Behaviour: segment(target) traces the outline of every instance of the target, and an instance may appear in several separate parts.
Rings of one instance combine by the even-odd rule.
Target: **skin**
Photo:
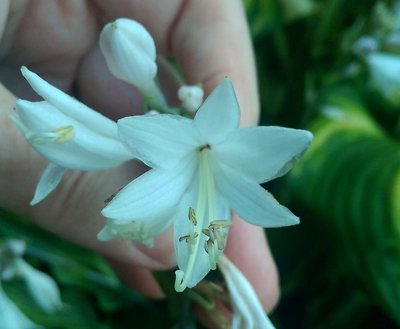
[[[64,177],[60,186],[44,201],[33,207],[29,206],[36,184],[47,162],[29,148],[28,144],[12,125],[8,117],[14,106],[17,97],[33,100],[37,98],[22,77],[18,68],[23,64],[57,87],[73,95],[97,110],[113,118],[119,118],[139,111],[139,96],[132,87],[113,78],[106,67],[97,45],[98,34],[104,24],[119,17],[130,17],[144,24],[155,39],[158,53],[162,55],[174,56],[182,67],[188,84],[202,83],[207,95],[226,75],[232,79],[242,111],[241,123],[245,126],[257,124],[259,106],[252,49],[241,0],[163,0],[122,0],[118,1],[98,0],[87,1],[77,0],[0,0],[0,182],[0,207],[24,215],[35,223],[64,238],[102,253],[110,262],[123,279],[136,291],[148,297],[161,298],[163,294],[150,272],[176,266],[171,230],[157,238],[154,249],[147,249],[138,244],[124,241],[99,242],[95,236],[105,224],[100,212],[104,205],[104,200],[144,170],[141,164],[133,162],[116,169],[97,173],[84,173],[72,172]],[[253,284],[266,310],[270,311],[276,304],[279,295],[277,271],[262,229],[248,224],[235,216],[225,252]],[[161,71],[162,81],[172,79],[168,72]]]

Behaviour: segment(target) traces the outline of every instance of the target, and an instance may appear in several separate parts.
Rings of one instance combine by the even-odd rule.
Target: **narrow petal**
[[[271,194],[266,191],[258,184],[248,180],[239,173],[226,166],[222,165],[217,166],[215,175],[217,188],[228,201],[232,209],[243,219],[252,224],[264,227],[278,227],[299,224],[299,219],[294,215],[285,207],[281,205],[275,200]]]
[[[38,94],[51,104],[57,108],[66,115],[80,121],[92,130],[100,132],[111,137],[117,137],[117,129],[114,122],[97,112],[65,93],[53,86],[34,73],[30,71],[25,67],[21,67],[21,71],[23,75],[34,90]]]
[[[202,233],[197,236],[193,236],[194,229],[194,225],[188,217],[189,208],[197,209],[198,193],[198,178],[185,194],[180,202],[178,212],[174,222],[174,234],[175,248],[179,272],[183,275],[188,269],[188,265],[192,257],[192,262],[194,267],[187,282],[187,287],[193,287],[204,278],[211,269],[210,256],[205,249],[205,244],[208,236]],[[222,196],[217,194],[214,201],[215,205],[214,215],[217,218],[210,218],[208,211],[205,215],[205,220],[203,221],[201,229],[206,229],[209,225],[211,220],[222,219],[230,220],[230,213],[229,204]],[[221,254],[224,250],[216,250],[217,254]],[[197,226],[201,220],[199,217]],[[189,236],[187,239],[182,238]]]
[[[296,161],[310,145],[312,138],[312,134],[305,130],[301,130],[278,127],[253,127],[237,129],[228,136],[227,140],[222,143],[213,146],[219,160],[251,180],[261,183],[286,174],[292,167]]]
[[[53,106],[46,102],[31,102],[22,100],[18,100],[16,106],[16,111],[18,116],[13,115],[13,121],[25,136],[35,150],[48,160],[64,167],[77,170],[99,170],[115,167],[135,156],[125,147],[119,139],[103,135],[91,130],[80,122],[67,116],[63,113]]]
[[[238,127],[240,118],[240,110],[232,84],[230,80],[226,78],[215,88],[198,110],[194,120],[194,124],[201,136],[201,144],[214,144],[223,141],[229,133]]]
[[[67,170],[66,168],[57,165],[53,163],[50,163],[42,174],[38,184],[36,188],[34,196],[30,204],[34,205],[41,201],[56,188],[60,181],[63,175]]]
[[[186,272],[190,257],[195,257],[195,267],[189,280],[187,286],[192,287],[196,285],[210,270],[210,265],[207,254],[204,249],[204,244],[207,237],[203,234],[195,237],[194,241],[189,241],[179,240],[184,236],[189,235],[193,230],[193,225],[188,217],[189,209],[191,207],[195,207],[197,200],[198,183],[191,186],[187,193],[185,193],[179,205],[179,209],[174,222],[174,234],[175,250],[177,259],[177,263],[180,271]]]
[[[159,216],[168,213],[171,209],[177,205],[184,192],[190,184],[195,170],[196,163],[194,158],[184,159],[179,166],[170,170],[156,169],[152,169],[139,177],[130,183],[118,193],[115,197],[102,211],[103,216],[121,222],[128,222],[141,220]]]
[[[251,329],[274,329],[275,327],[268,318],[253,288],[249,282],[236,266],[223,255],[221,255],[218,265],[221,271],[227,284],[234,312],[233,317],[232,329],[238,329],[242,328]]]
[[[192,121],[184,117],[173,115],[144,115],[142,116],[135,116],[124,118],[118,121],[118,125],[120,137],[139,159],[146,163],[149,166],[155,168],[172,168],[178,165],[184,157],[195,150],[198,144],[196,137],[196,132],[193,128]]]

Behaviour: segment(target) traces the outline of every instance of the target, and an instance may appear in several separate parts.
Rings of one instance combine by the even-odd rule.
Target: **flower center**
[[[198,152],[199,168],[199,185],[196,209],[190,208],[188,216],[191,223],[190,233],[179,238],[179,242],[187,242],[189,251],[189,257],[185,271],[177,270],[176,275],[175,287],[176,291],[181,292],[186,288],[194,270],[197,258],[201,252],[206,252],[208,255],[211,269],[215,269],[220,252],[224,249],[226,238],[226,229],[232,222],[225,220],[215,220],[217,215],[216,208],[216,195],[214,177],[210,165],[209,151],[212,147],[208,144],[200,147]],[[201,245],[204,240],[204,249]],[[201,239],[206,235],[206,239]]]

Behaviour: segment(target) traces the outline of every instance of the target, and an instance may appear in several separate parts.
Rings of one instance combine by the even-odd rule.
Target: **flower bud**
[[[157,71],[156,58],[156,50],[154,40],[144,26],[133,20],[125,18],[120,18],[113,22],[105,25],[100,35],[100,47],[109,68],[113,75],[118,78],[137,87],[143,94],[147,96],[151,93]]]
[[[178,97],[182,104],[182,107],[186,110],[192,113],[196,112],[202,103],[203,102],[204,92],[202,88],[198,86],[181,86],[178,91]]]

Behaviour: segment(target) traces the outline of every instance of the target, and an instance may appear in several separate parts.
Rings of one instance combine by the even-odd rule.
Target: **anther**
[[[191,206],[189,209],[188,217],[191,222],[196,226],[197,224],[197,219],[195,211]]]

